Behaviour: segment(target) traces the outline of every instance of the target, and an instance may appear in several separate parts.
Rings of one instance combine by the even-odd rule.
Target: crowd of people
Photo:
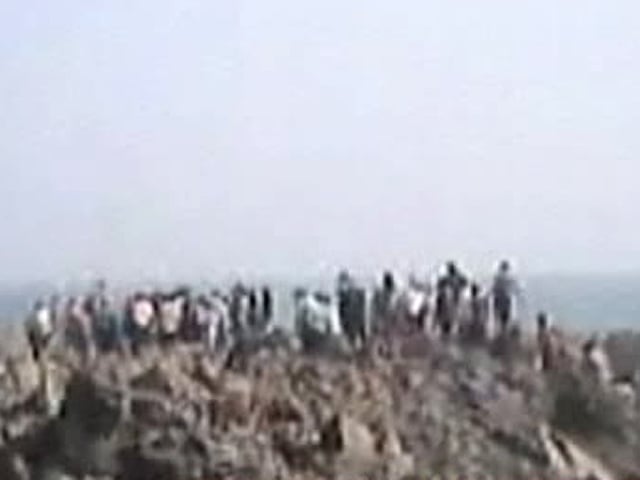
[[[303,350],[312,351],[326,345],[327,341],[336,340],[355,350],[376,345],[392,344],[395,338],[416,335],[436,336],[446,342],[453,338],[467,344],[481,344],[491,339],[505,345],[516,344],[520,336],[520,322],[516,321],[516,310],[523,306],[523,294],[508,262],[501,261],[490,284],[484,288],[451,261],[443,267],[443,272],[430,282],[411,277],[401,284],[391,271],[384,272],[378,284],[368,289],[345,270],[339,273],[334,292],[297,288],[293,293],[293,330]],[[248,339],[258,339],[269,334],[276,323],[286,324],[286,319],[274,320],[275,297],[269,286],[258,288],[237,284],[227,290],[195,291],[185,286],[171,290],[138,291],[116,303],[102,280],[88,294],[63,299],[57,297],[36,303],[26,322],[26,330],[33,356],[37,359],[48,349],[54,338],[60,339],[66,348],[73,350],[84,360],[89,361],[97,355],[115,352],[138,354],[150,345],[169,348],[177,344],[199,344],[211,353],[228,352]],[[537,317],[537,345],[541,369],[551,369],[564,345],[542,311]],[[584,358],[597,359],[599,351],[594,341],[584,344]]]
[[[300,289],[295,292],[295,331],[305,351],[326,345],[327,338],[343,339],[354,349],[370,346],[393,350],[394,340],[415,336],[425,336],[447,342],[455,338],[461,345],[490,347],[493,352],[506,356],[522,348],[522,329],[526,299],[508,261],[501,261],[489,284],[484,287],[460,269],[454,261],[445,263],[443,272],[430,282],[411,277],[402,284],[390,271],[384,272],[378,284],[370,292],[345,271],[339,273],[335,294],[320,291],[312,292]],[[609,383],[613,381],[610,365],[602,344],[597,337],[591,337],[579,344],[566,337],[562,330],[552,325],[546,312],[541,311],[536,314],[533,360],[541,371],[550,371],[561,365],[577,366],[601,382]]]
[[[518,327],[514,321],[516,302],[522,299],[521,291],[512,273],[510,265],[507,261],[502,261],[489,288],[483,289],[479,283],[474,282],[453,262],[448,262],[442,275],[438,276],[434,282],[423,281],[411,276],[403,286],[390,271],[384,272],[380,283],[370,293],[346,271],[339,273],[335,295],[324,292],[310,292],[300,289],[294,293],[296,331],[303,342],[311,347],[320,337],[328,335],[344,337],[352,347],[359,347],[367,343],[367,339],[393,336],[400,333],[434,333],[446,340],[455,335],[466,341],[481,341],[493,332],[497,335],[517,335]]]
[[[85,359],[91,359],[97,355],[115,352],[128,352],[136,355],[148,345],[156,345],[167,348],[178,343],[200,344],[212,352],[220,350],[248,335],[258,335],[268,329],[273,319],[273,295],[271,289],[265,286],[259,289],[238,284],[226,293],[216,290],[205,292],[195,292],[187,287],[180,287],[170,290],[138,291],[117,303],[110,294],[104,281],[100,281],[90,293],[74,296],[62,301],[57,295],[47,301],[39,300],[26,320],[26,331],[33,356],[37,359],[46,351],[55,338],[60,339],[66,348],[72,349]]]

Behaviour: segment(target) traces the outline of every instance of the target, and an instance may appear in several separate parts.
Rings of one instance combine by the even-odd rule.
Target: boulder
[[[17,401],[23,401],[27,398],[38,393],[41,383],[43,373],[41,365],[36,362],[29,356],[23,356],[10,359],[7,364],[7,369],[8,373],[14,382],[14,388],[13,393]]]
[[[252,383],[245,377],[228,372],[221,379],[220,389],[215,395],[212,404],[212,412],[214,421],[225,429],[232,425],[246,425],[251,417],[253,389]]]
[[[609,358],[609,362],[615,379],[624,379],[629,380],[633,379],[635,374],[640,371],[640,333],[629,331],[615,332],[608,335],[604,342],[604,348]]]
[[[188,479],[188,470],[184,457],[179,452],[169,449],[155,449],[150,447],[144,448],[137,447],[124,450],[119,454],[119,480],[171,480]]]
[[[369,468],[377,462],[378,457],[375,438],[368,426],[353,417],[343,414],[336,414],[324,427],[321,432],[321,444],[325,452],[333,457],[344,468],[360,470]]]

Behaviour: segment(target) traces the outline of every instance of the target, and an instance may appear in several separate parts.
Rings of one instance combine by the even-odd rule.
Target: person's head
[[[395,282],[394,277],[391,271],[386,271],[383,273],[382,286],[383,284],[383,289],[387,291],[393,291],[395,288]]]
[[[470,293],[472,298],[477,299],[480,295],[481,290],[479,285],[477,283],[473,283],[470,287]]]
[[[175,298],[181,297],[185,298],[189,298],[191,295],[191,290],[189,286],[187,285],[178,285],[172,293],[172,297]]]
[[[509,261],[505,260],[501,260],[503,261],[500,261],[498,269],[500,273],[507,273],[510,271],[511,267]]]
[[[448,261],[446,264],[446,273],[449,275],[455,275],[458,273],[458,269],[456,263],[453,261]]]
[[[345,290],[351,288],[353,285],[353,279],[350,273],[345,268],[339,272],[337,279],[337,286],[339,290]]]
[[[592,337],[585,341],[582,348],[583,352],[583,354],[587,356],[591,354],[595,349],[597,345],[597,339],[596,337]]]
[[[545,312],[539,312],[536,317],[538,330],[542,331],[547,330],[548,326],[548,318]]]
[[[51,295],[48,304],[54,308],[61,304],[61,295],[57,293],[55,293]]]
[[[327,304],[331,303],[331,296],[326,292],[319,290],[318,290],[314,292],[314,296],[316,300],[322,303]]]
[[[106,291],[107,287],[107,283],[105,279],[103,278],[101,278],[96,281],[96,291],[100,293],[104,293]]]
[[[298,302],[302,300],[307,294],[307,293],[306,289],[299,287],[294,289],[293,293],[293,297],[294,301]]]
[[[195,303],[200,306],[208,308],[210,306],[210,302],[208,297],[204,294],[198,294],[195,299]]]

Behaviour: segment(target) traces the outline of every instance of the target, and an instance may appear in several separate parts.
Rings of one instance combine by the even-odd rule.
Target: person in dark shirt
[[[350,345],[354,348],[364,345],[366,338],[366,292],[356,284],[347,272],[341,272],[338,278],[338,286],[337,291],[339,316],[341,328],[345,335]]]
[[[469,311],[469,321],[467,335],[467,339],[474,343],[481,343],[486,339],[487,331],[487,326],[489,318],[489,303],[487,298],[482,293],[479,285],[474,283],[470,288]]]
[[[108,353],[114,351],[119,348],[121,343],[120,328],[120,321],[113,307],[108,294],[107,285],[104,280],[99,280],[96,284],[95,291],[86,298],[84,308],[91,321],[92,336],[97,349],[100,353]]]
[[[446,265],[445,274],[438,279],[436,286],[436,293],[435,326],[440,328],[443,338],[448,338],[453,331],[458,320],[462,295],[469,283],[467,277],[461,273],[455,262],[449,261]]]
[[[393,326],[396,314],[396,303],[397,296],[395,280],[393,274],[388,270],[383,273],[381,285],[373,292],[371,307],[371,336],[377,336],[381,335],[385,336],[389,334]]]
[[[442,278],[438,280],[436,285],[435,308],[435,318],[434,327],[440,330],[441,335],[445,339],[449,338],[452,332],[454,323],[453,304],[451,296],[451,292],[445,280]]]
[[[272,293],[270,287],[264,286],[261,291],[262,311],[262,318],[263,330],[266,330],[271,322],[273,317],[273,298]]]
[[[449,289],[450,296],[453,308],[457,310],[464,291],[469,283],[467,277],[461,273],[455,262],[449,261],[446,265],[446,274],[442,277],[443,287]]]
[[[259,325],[258,296],[254,288],[250,288],[248,294],[248,304],[247,321],[247,325],[249,329],[252,333],[256,333],[258,329]]]
[[[541,367],[542,371],[549,371],[552,369],[554,361],[553,357],[554,353],[552,338],[547,315],[543,312],[537,314],[537,342],[539,354],[541,362]]]

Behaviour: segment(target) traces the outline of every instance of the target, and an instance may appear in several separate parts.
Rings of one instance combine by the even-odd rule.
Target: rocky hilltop
[[[580,479],[621,480],[640,479],[640,411],[634,396],[595,382],[569,365],[544,374],[533,367],[532,352],[524,347],[515,352],[494,352],[489,346],[470,348],[418,338],[402,340],[393,356],[337,351],[305,356],[285,339],[256,345],[251,350],[213,358],[194,348],[179,346],[167,351],[149,349],[139,357],[105,356],[90,365],[82,365],[64,352],[56,352],[37,364],[26,355],[10,355],[0,366],[0,425],[2,429],[0,465],[3,480],[114,480],[323,479],[492,479],[509,480]]]

